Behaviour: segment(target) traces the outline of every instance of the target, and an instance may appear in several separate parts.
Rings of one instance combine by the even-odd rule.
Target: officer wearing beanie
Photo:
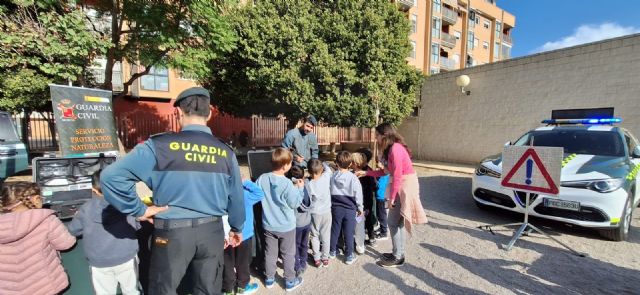
[[[195,294],[216,294],[220,292],[222,281],[223,249],[225,237],[221,216],[227,215],[231,230],[229,236],[232,244],[239,244],[242,240],[241,234],[245,217],[242,181],[236,157],[232,150],[212,134],[206,123],[211,116],[209,91],[200,87],[193,87],[182,92],[175,101],[181,132],[157,134],[136,147],[122,159],[107,167],[102,174],[102,186],[105,200],[122,212],[153,223],[154,229],[151,251],[149,294],[174,294],[190,264],[193,268]],[[146,206],[136,193],[134,184],[141,180],[153,190],[153,205]]]
[[[311,116],[306,117],[304,123],[301,127],[289,130],[285,136],[282,143],[282,147],[290,149],[294,155],[293,164],[306,169],[309,160],[318,158],[319,149],[316,136],[313,132],[317,122],[316,118],[312,115]]]

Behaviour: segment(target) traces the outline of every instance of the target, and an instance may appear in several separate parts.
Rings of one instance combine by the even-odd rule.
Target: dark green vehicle
[[[0,184],[5,179],[17,173],[28,169],[28,155],[25,144],[20,139],[16,127],[13,122],[9,113],[0,111]]]

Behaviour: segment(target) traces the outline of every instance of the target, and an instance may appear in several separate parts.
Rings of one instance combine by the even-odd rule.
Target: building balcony
[[[120,92],[124,90],[122,75],[122,72],[119,70],[114,70],[112,73],[112,88],[114,92]],[[91,72],[96,83],[100,84],[104,83],[105,79],[105,76],[104,69],[98,68],[88,68]]]
[[[456,61],[452,59],[450,59],[446,57],[440,56],[440,66],[441,70],[450,71],[458,69],[458,66]]]
[[[412,0],[397,0],[396,3],[397,3],[400,10],[405,12],[411,9],[414,5],[414,1]]]
[[[457,6],[457,0],[442,0],[443,5],[444,4],[447,4],[453,7]]]
[[[456,24],[458,17],[457,13],[453,10],[446,7],[442,7],[442,21],[449,24],[454,25]]]
[[[441,35],[441,45],[452,49],[456,46],[456,42],[457,40],[454,36],[447,33],[442,32]]]
[[[509,35],[507,35],[503,33],[502,36],[502,42],[504,43],[513,44],[512,37]]]

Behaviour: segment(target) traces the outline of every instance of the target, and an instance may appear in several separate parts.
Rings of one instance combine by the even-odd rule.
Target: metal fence
[[[28,119],[29,123],[26,127],[26,140],[24,137],[25,133],[22,128],[25,128],[24,120],[25,122],[25,113],[16,114],[12,115],[12,119],[17,127],[19,136],[24,143],[28,145],[30,152],[37,152],[54,151],[58,150],[57,136],[54,122],[50,123],[46,118],[53,118],[53,113],[37,113],[35,112],[30,114]]]
[[[208,124],[214,135],[228,143],[232,143],[237,146],[260,147],[266,147],[279,146],[288,128],[288,120],[283,117],[266,117],[254,116],[250,118],[240,118],[225,114],[218,114]],[[141,113],[116,115],[115,120],[117,135],[126,149],[130,149],[139,143],[144,141],[154,134],[179,130],[179,124],[175,115],[139,114]],[[27,135],[30,152],[58,151],[57,135],[55,129],[55,123],[50,124],[41,113],[33,113],[30,117],[30,122],[27,128]],[[349,142],[373,142],[373,129],[369,128],[345,127],[333,127],[320,124],[315,131],[320,145],[327,145],[332,143]],[[21,129],[24,118],[24,114],[16,114],[11,117],[15,122],[21,137],[23,133]],[[44,114],[48,117],[53,114]]]

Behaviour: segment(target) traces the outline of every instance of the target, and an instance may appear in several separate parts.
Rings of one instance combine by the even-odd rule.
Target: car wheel
[[[601,231],[601,235],[610,240],[615,241],[623,241],[627,239],[629,231],[631,224],[633,208],[631,203],[634,196],[630,194],[626,201],[624,209],[621,217],[620,218],[620,222],[618,227],[613,229],[607,229]]]

